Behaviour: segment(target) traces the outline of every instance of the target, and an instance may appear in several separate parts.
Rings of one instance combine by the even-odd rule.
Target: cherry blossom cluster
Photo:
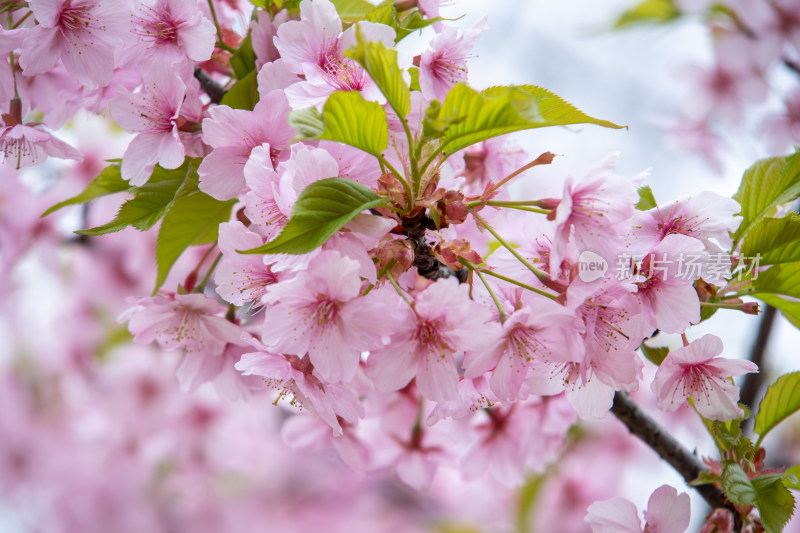
[[[762,140],[769,154],[781,154],[800,141],[800,19],[797,14],[800,7],[796,1],[747,0],[718,2],[679,0],[674,5],[688,16],[700,17],[707,26],[712,39],[713,57],[710,65],[689,64],[679,72],[689,81],[688,97],[684,100],[681,121],[667,125],[676,143],[703,156],[712,167],[721,171],[720,150],[731,140],[725,137],[726,127],[749,132],[754,138]]]
[[[284,1],[261,9],[239,2],[67,0],[5,1],[9,23],[1,29],[6,60],[0,63],[0,104],[4,109],[0,146],[4,166],[18,169],[43,163],[48,157],[79,160],[85,155],[51,134],[82,111],[107,114],[130,135],[120,162],[111,164],[130,188],[156,197],[165,186],[155,175],[187,166],[196,173],[195,193],[187,177],[170,201],[197,193],[230,210],[198,253],[188,251],[153,295],[134,281],[128,285],[128,308],[118,316],[136,342],[181,353],[176,379],[185,393],[211,382],[223,396],[276,405],[288,415],[279,431],[291,448],[308,453],[327,449],[357,472],[391,472],[413,489],[430,489],[440,470],[454,467],[466,482],[488,477],[514,488],[568,454],[575,421],[605,417],[617,391],[641,392],[666,413],[690,405],[707,421],[730,421],[744,416],[732,377],[758,371],[754,363],[724,358],[721,339],[689,331],[719,307],[757,314],[756,305],[739,300],[734,275],[751,266],[735,251],[732,236],[742,220],[738,202],[707,191],[658,206],[644,183],[646,172],[628,179],[615,174],[616,154],[603,159],[582,178],[566,177],[559,195],[536,179],[537,166],[559,164],[549,151],[534,158],[499,134],[485,136],[452,152],[432,150],[431,140],[470,118],[437,115],[457,91],[467,91],[467,60],[486,23],[462,31],[438,18],[438,1],[403,3],[434,35],[417,50],[394,52],[402,25],[342,17],[330,0],[304,0],[283,10]],[[311,194],[332,181],[372,199],[310,250],[262,249],[291,238]],[[371,140],[349,142],[315,130],[317,116],[333,122],[329,104],[344,93],[379,109],[388,126],[387,148],[370,152]],[[646,531],[685,531],[689,520],[688,496],[664,485],[655,490],[644,516]],[[617,499],[592,504],[585,518],[594,531],[643,531],[634,504]],[[643,342],[660,332],[682,336],[683,346],[670,351],[646,380]],[[357,52],[368,45],[391,51],[402,76],[380,78]],[[255,68],[247,77],[237,74],[245,28]],[[408,89],[408,110],[402,112],[385,79]],[[233,106],[227,96],[247,89],[250,79],[254,105]],[[686,273],[681,260],[689,255],[697,268]],[[324,219],[331,202],[314,209]],[[512,182],[524,189],[523,196],[508,190]]]

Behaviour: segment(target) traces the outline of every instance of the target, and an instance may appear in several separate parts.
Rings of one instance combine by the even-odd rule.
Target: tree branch
[[[677,441],[660,427],[643,411],[637,406],[625,392],[616,391],[611,411],[628,429],[632,433],[645,443],[674,468],[678,471],[687,483],[696,479],[705,468],[698,458],[687,450]],[[726,503],[720,490],[711,484],[692,486],[699,493],[712,509],[721,507],[729,509],[732,513],[736,524],[740,523],[739,515],[732,505]]]
[[[767,345],[775,320],[776,314],[776,308],[767,305],[762,316],[756,338],[751,350],[749,359],[761,369],[763,365]],[[765,373],[762,371],[755,373],[747,374],[744,379],[741,389],[740,397],[739,401],[753,408],[759,392],[761,388]]]
[[[208,75],[205,71],[196,66],[194,72],[194,76],[199,82],[202,89],[210,98],[213,103],[219,104],[226,93],[225,89]]]

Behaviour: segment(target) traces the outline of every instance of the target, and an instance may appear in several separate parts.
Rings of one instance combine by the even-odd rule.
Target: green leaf
[[[782,375],[775,383],[768,388],[760,404],[755,419],[754,433],[759,434],[759,444],[767,433],[785,419],[800,409],[800,371]]]
[[[772,474],[753,478],[751,482],[757,494],[759,514],[766,533],[778,533],[782,531],[794,512],[795,504],[794,498],[783,482],[784,474]]]
[[[670,22],[680,17],[681,13],[673,0],[645,0],[625,11],[618,19],[614,25],[615,30],[641,24],[662,24]]]
[[[156,249],[157,271],[157,279],[154,293],[161,287],[173,265],[187,247],[194,245],[208,244],[217,240],[219,223],[228,221],[235,200],[223,202],[215,199],[199,191],[177,198],[164,218],[159,231]]]
[[[645,342],[641,342],[640,348],[645,357],[659,367],[663,361],[666,357],[670,351],[668,347],[652,347],[648,346]]]
[[[454,122],[446,129],[440,149],[450,154],[484,140],[501,135],[522,130],[543,127],[587,123],[618,129],[623,127],[607,121],[596,119],[585,114],[553,93],[539,87],[527,85],[522,86],[492,87],[480,93],[461,82],[451,89],[442,105],[439,120],[452,120],[463,117],[460,122]]]
[[[366,41],[362,33],[357,31],[357,45],[350,50],[348,55],[357,61],[365,70],[381,91],[394,111],[399,117],[403,118],[409,113],[411,105],[410,100],[410,90],[403,77],[402,72],[398,65],[396,50],[386,48],[383,43]]]
[[[124,203],[113,220],[103,225],[90,229],[75,231],[79,234],[95,236],[120,231],[128,226],[132,226],[142,231],[148,230],[163,217],[178,195],[186,194],[187,189],[196,189],[197,183],[197,175],[196,170],[200,160],[187,158],[178,169],[164,169],[157,164],[148,182],[139,187],[131,187],[127,190],[133,194],[133,198]]]
[[[760,255],[759,263],[763,265],[800,261],[800,216],[795,212],[781,218],[764,218],[758,221],[747,235],[742,244],[742,255],[746,257],[754,257]]]
[[[303,254],[314,250],[322,244],[364,210],[387,204],[385,200],[370,189],[354,181],[337,177],[324,179],[311,184],[301,193],[293,207],[291,216],[285,228],[276,238],[260,247],[242,252],[255,254],[274,253]]]
[[[644,211],[658,207],[658,205],[654,197],[652,190],[649,186],[642,186],[637,189],[639,196],[639,202],[635,205],[636,209]]]
[[[754,292],[765,293],[780,294],[793,297],[800,297],[800,262],[774,265],[765,271],[758,273],[753,282]]]
[[[387,25],[393,28],[396,34],[395,42],[398,42],[413,32],[445,19],[438,17],[426,19],[420,11],[416,8],[404,11],[399,13],[391,0],[378,6],[365,16],[368,21]]]
[[[255,70],[255,63],[257,59],[252,47],[251,32],[250,31],[231,57],[230,62],[232,68],[237,79],[242,79]]]
[[[41,215],[43,217],[67,206],[86,203],[99,197],[124,191],[130,187],[129,183],[121,177],[120,166],[117,162],[108,166],[100,172],[96,178],[91,182],[87,186],[81,193],[73,197],[58,203],[52,206]]]
[[[775,157],[759,160],[745,171],[739,190],[733,197],[742,207],[742,221],[734,236],[736,244],[763,218],[772,214],[777,206],[788,203],[800,196],[800,151],[788,156]]]
[[[364,0],[332,0],[333,3],[342,21],[345,25],[354,23],[366,19],[367,14],[374,10],[376,6],[373,4]]]
[[[257,73],[254,69],[241,79],[236,82],[225,94],[219,104],[226,105],[235,109],[239,109],[252,110],[259,101],[259,96],[257,84]]]
[[[788,487],[796,490],[800,490],[800,465],[795,465],[785,470],[783,480],[784,484]]]
[[[340,142],[360,149],[377,157],[388,147],[388,127],[385,110],[377,103],[365,101],[357,91],[347,92],[340,91],[332,94],[325,103],[322,114],[313,109],[290,112],[289,123],[298,129],[298,136],[300,140],[323,139]]]
[[[410,90],[421,91],[421,88],[419,84],[419,67],[411,67],[408,69],[411,79],[410,86]]]
[[[736,505],[756,505],[757,501],[756,491],[750,481],[744,470],[737,463],[730,463],[725,466],[721,478],[722,489],[727,499]]]
[[[750,480],[745,472],[738,464],[730,463],[725,466],[721,479],[723,492],[728,499],[736,505],[755,505],[758,509],[760,517],[766,533],[779,533],[788,521],[793,512],[795,503],[793,497],[782,481],[786,474],[769,474],[756,477]]]

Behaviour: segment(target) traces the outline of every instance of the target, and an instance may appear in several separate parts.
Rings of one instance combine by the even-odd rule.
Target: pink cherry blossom
[[[132,52],[137,52],[141,55],[134,58],[137,62],[144,61],[162,62],[169,64],[184,62],[187,58],[194,61],[204,61],[210,58],[215,46],[216,32],[214,25],[197,9],[197,0],[140,0],[134,9],[131,30],[137,39],[138,46],[128,48]]]
[[[659,367],[651,387],[658,400],[658,407],[664,411],[673,411],[679,408],[691,397],[698,412],[706,418],[725,421],[741,417],[745,413],[738,407],[739,389],[731,383],[730,377],[758,371],[757,365],[749,361],[727,359],[719,356],[723,350],[722,340],[712,334],[707,334],[688,345],[671,351]]]
[[[215,273],[216,292],[225,300],[240,307],[247,302],[259,302],[266,292],[268,286],[278,282],[278,275],[271,270],[270,266],[265,264],[262,255],[240,254],[237,250],[245,250],[255,248],[262,245],[263,241],[259,235],[247,230],[241,222],[235,221],[227,223],[221,223],[219,229],[219,246],[223,256]]]
[[[14,77],[9,60],[9,53],[17,49],[21,45],[29,30],[28,28],[21,28],[13,30],[8,30],[4,28],[0,28],[0,51],[5,57],[0,63],[0,102],[3,106],[13,98],[15,94],[15,88]]]
[[[256,56],[256,68],[260,71],[263,65],[279,59],[280,55],[274,43],[274,39],[276,35],[278,27],[289,19],[288,11],[283,10],[271,17],[267,11],[259,10],[250,25],[251,31],[251,38],[253,50]]]
[[[585,520],[590,526],[593,533],[642,533],[646,532],[663,533],[684,533],[689,526],[691,507],[689,495],[685,493],[678,494],[676,489],[668,485],[662,485],[653,492],[649,500],[647,510],[643,513],[646,521],[645,528],[641,528],[641,522],[635,505],[627,499],[619,497],[608,500],[596,502],[589,506]]]
[[[243,354],[235,368],[247,376],[253,375],[262,377],[269,388],[278,391],[280,398],[291,396],[290,404],[309,411],[318,416],[332,428],[335,436],[339,436],[343,433],[338,417],[352,424],[357,423],[358,419],[364,416],[364,409],[354,392],[342,384],[333,384],[321,381],[307,355],[302,358],[294,355],[276,355],[267,351],[265,346],[261,346],[262,351]]]
[[[45,73],[53,68],[60,58],[68,72],[85,86],[92,87],[103,86],[110,81],[115,64],[114,47],[118,41],[127,19],[125,2],[102,0],[30,0],[29,4],[38,22],[25,38],[20,64],[26,77]]]
[[[563,306],[545,298],[531,299],[528,305],[513,313],[503,324],[503,336],[497,346],[490,350],[479,352],[473,352],[464,360],[465,377],[470,378],[476,377],[493,368],[491,383],[492,390],[500,400],[514,400],[518,398],[522,387],[530,371],[535,371],[546,363],[563,360],[566,356],[569,360],[579,360],[583,352],[583,343],[580,337],[584,325],[575,315]]]
[[[29,123],[25,124],[10,124],[0,127],[0,154],[2,154],[2,162],[18,169],[22,167],[33,166],[41,164],[49,157],[54,157],[62,159],[71,159],[79,161],[83,159],[82,154],[71,146],[55,137],[50,133],[41,128],[38,123]]]
[[[487,309],[468,298],[467,287],[459,285],[456,279],[446,278],[433,283],[416,297],[413,309],[408,308],[398,325],[398,330],[388,345],[372,352],[367,362],[367,374],[374,380],[376,388],[381,391],[399,390],[405,386],[416,376],[416,382],[422,396],[439,403],[456,399],[458,376],[455,355],[462,351],[480,351],[496,340],[499,328],[496,323],[490,322],[491,314]]]
[[[590,284],[571,284],[567,294],[567,307],[574,310],[584,323],[584,335],[585,355],[577,360],[551,363],[547,365],[551,373],[533,372],[528,382],[531,393],[552,394],[556,379],[562,379],[567,398],[582,418],[603,417],[611,406],[615,390],[636,391],[642,376],[643,363],[635,351],[644,337],[651,333],[648,323],[638,312],[639,308],[637,300],[626,285],[614,282],[608,282],[594,291]]]
[[[556,232],[550,258],[550,270],[555,272],[559,269],[561,261],[566,255],[569,243],[573,240],[579,251],[590,250],[611,261],[616,252],[622,248],[621,234],[627,231],[627,222],[634,213],[634,205],[639,198],[632,181],[615,175],[611,173],[615,166],[617,154],[612,154],[603,160],[581,181],[576,184],[571,176],[565,181],[562,199],[555,211]]]
[[[239,327],[224,318],[226,308],[218,302],[202,294],[170,294],[160,293],[156,296],[132,299],[134,306],[120,316],[119,321],[128,321],[128,328],[134,336],[134,342],[145,344],[155,341],[166,349],[181,347],[193,353],[221,354],[227,343],[240,343],[242,331]]]
[[[300,272],[294,277],[269,286],[263,301],[266,305],[262,340],[269,350],[301,356],[308,354],[317,374],[327,382],[350,381],[355,376],[361,353],[381,345],[382,337],[391,333],[393,326],[391,313],[380,291],[374,291],[365,297],[360,297],[361,281],[358,275],[359,266],[357,262],[334,251],[324,251],[311,260],[306,271]]]
[[[635,213],[633,221],[634,235],[640,242],[635,246],[645,249],[650,249],[667,236],[675,234],[692,237],[704,243],[707,251],[712,254],[730,250],[732,243],[730,234],[736,230],[741,222],[741,217],[736,215],[742,210],[738,203],[734,200],[709,191],[704,191],[695,195],[642,212]]]
[[[296,109],[314,106],[321,109],[328,96],[336,91],[359,91],[365,99],[383,103],[385,99],[361,66],[351,59],[344,56],[344,52],[356,43],[356,30],[360,31],[363,39],[384,43],[388,48],[394,45],[395,31],[388,26],[364,21],[359,22],[342,33],[342,23],[334,5],[328,0],[304,0],[300,5],[300,21],[287,21],[278,27],[275,45],[290,71],[305,77],[305,81],[301,81],[286,89],[286,94],[292,107]]]
[[[245,185],[244,168],[253,148],[268,142],[270,149],[270,159],[274,167],[278,160],[287,157],[281,152],[288,147],[296,131],[287,124],[287,116],[290,109],[284,95],[279,91],[274,91],[258,102],[252,111],[235,109],[222,105],[212,107],[209,111],[210,118],[203,120],[203,136],[205,141],[215,149],[206,156],[198,169],[200,180],[199,189],[217,199],[226,200],[236,197]]]
[[[653,320],[653,329],[657,328],[667,333],[682,333],[693,323],[700,322],[700,305],[697,293],[693,284],[696,278],[702,274],[702,267],[705,262],[703,245],[699,240],[679,234],[667,235],[643,260],[640,272],[641,281],[637,282],[638,290],[637,295],[642,305],[642,312]],[[698,267],[693,271],[685,266],[694,256]]]
[[[419,67],[419,82],[423,95],[430,100],[436,99],[443,101],[449,89],[458,83],[467,81],[467,69],[466,62],[479,37],[488,27],[484,18],[480,20],[471,28],[459,36],[456,26],[444,26],[438,35],[431,41],[430,46],[421,56]]]
[[[187,90],[186,85],[183,80],[172,72],[168,65],[158,65],[148,71],[148,77],[140,92],[132,93],[112,100],[109,105],[112,116],[119,126],[130,132],[137,132],[136,136],[130,143],[124,154],[121,170],[122,177],[129,180],[132,185],[143,185],[148,179],[157,163],[167,169],[177,168],[184,162],[185,150],[179,131],[181,110]]]

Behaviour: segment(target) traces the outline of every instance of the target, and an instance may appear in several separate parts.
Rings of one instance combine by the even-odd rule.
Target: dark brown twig
[[[756,338],[751,350],[749,359],[761,369],[763,365],[768,341],[774,325],[776,314],[776,308],[767,305],[762,316]],[[753,407],[763,383],[765,373],[761,371],[757,373],[746,374],[741,389],[740,398],[740,402]]]
[[[214,80],[204,71],[198,67],[195,67],[194,76],[199,82],[201,88],[210,98],[213,103],[219,104],[226,93],[226,90],[218,83]]]
[[[660,427],[643,411],[635,404],[625,392],[616,391],[611,411],[628,429],[632,433],[645,443],[674,468],[684,479],[688,483],[696,479],[705,469],[699,459],[688,451],[677,441]],[[739,516],[733,506],[725,502],[721,491],[711,484],[704,484],[692,487],[699,493],[712,509],[721,507],[729,509],[733,514],[735,522],[739,524]]]

